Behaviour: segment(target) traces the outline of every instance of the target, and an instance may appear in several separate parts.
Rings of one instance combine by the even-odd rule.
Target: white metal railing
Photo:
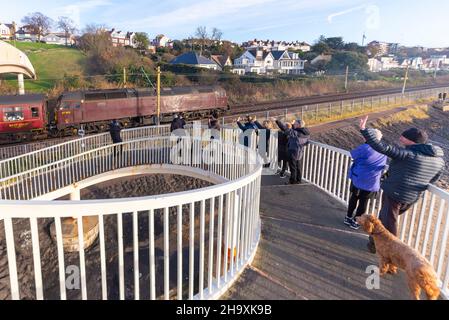
[[[0,201],[0,220],[4,225],[8,263],[11,298],[62,299],[73,297],[73,292],[66,288],[65,265],[68,260],[80,269],[81,287],[74,296],[83,299],[108,299],[111,295],[110,286],[118,288],[117,298],[150,298],[207,299],[219,297],[232,283],[254,256],[260,234],[259,205],[260,179],[262,168],[261,159],[253,149],[246,148],[239,144],[215,140],[209,141],[196,138],[160,137],[134,140],[101,147],[18,174],[2,189],[2,198],[7,200]],[[157,168],[165,168],[171,172],[194,172],[196,176],[211,177],[221,177],[226,182],[203,189],[166,195],[140,198],[87,201],[29,201],[23,199],[32,199],[95,176],[143,166]],[[100,268],[94,269],[86,256],[83,237],[78,238],[79,258],[75,259],[64,252],[61,218],[72,217],[79,222],[90,216],[97,216],[99,223],[99,244]],[[14,235],[16,226],[14,220],[29,220],[32,243],[32,250],[28,254],[32,257],[35,295],[31,296],[21,296],[21,290],[31,284],[22,282],[17,270],[22,270],[23,256],[27,254],[21,250],[21,260],[17,260],[17,244]],[[48,218],[54,221],[56,236],[54,248],[40,247],[41,228]],[[47,294],[48,288],[56,284],[46,283],[53,273],[58,273],[59,291],[57,295]],[[57,261],[45,261],[46,264],[56,264],[54,272],[40,259],[50,250],[57,252]],[[132,294],[127,294],[125,266],[132,263]],[[90,293],[91,286],[99,283],[97,279],[101,279],[101,294],[95,296],[95,290]],[[125,240],[131,241],[132,258],[126,255]],[[117,283],[111,284],[108,280],[108,273],[113,273],[118,279]],[[171,252],[176,252],[176,264],[170,264]],[[123,232],[128,218],[132,221],[130,230]],[[140,232],[143,220],[148,227],[148,232]],[[83,234],[83,223],[78,223],[78,234]],[[149,261],[141,261],[142,250],[148,257]],[[111,257],[116,257],[114,267],[110,262]],[[161,221],[160,231],[154,221]],[[140,244],[143,240],[147,244],[143,250]],[[174,267],[176,277],[170,276]],[[188,260],[188,269],[182,262]],[[148,296],[142,297],[143,292],[149,292]],[[148,277],[140,277],[144,271]],[[89,252],[90,260],[93,253]]]
[[[20,145],[7,148],[16,148],[15,153],[20,153],[19,155],[6,159],[0,161],[0,178],[8,177],[17,173],[29,170],[79,154],[99,147],[107,145],[112,143],[109,132],[71,140],[35,150],[24,154],[20,154],[24,150],[24,146]],[[166,136],[170,134],[170,126],[165,125],[161,126],[149,126],[122,130],[121,134],[123,141],[126,141],[149,137]],[[8,152],[12,152],[10,149]]]
[[[430,261],[437,273],[443,295],[449,299],[449,193],[441,188],[431,185],[425,193],[423,198],[406,213],[400,216],[398,234],[400,239],[417,250]],[[350,181],[347,174],[352,161],[349,151],[314,142],[305,149],[303,164],[303,178],[325,191],[337,200],[347,205],[350,197]],[[382,194],[380,193],[376,199],[369,204],[368,213],[378,215],[381,205]]]

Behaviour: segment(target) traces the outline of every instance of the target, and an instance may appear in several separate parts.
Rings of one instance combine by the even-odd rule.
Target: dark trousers
[[[393,235],[397,236],[397,223],[399,216],[403,214],[410,209],[413,204],[408,204],[402,203],[390,198],[384,192],[382,199],[382,208],[379,217],[382,223],[388,231],[389,230]]]
[[[352,184],[351,183],[350,196],[348,207],[347,217],[352,218],[355,210],[355,217],[358,217],[366,213],[368,205],[369,200],[374,199],[377,193],[359,189]]]
[[[281,161],[279,163],[279,167],[281,164],[282,161],[281,175],[282,174],[283,174],[287,171],[288,167],[288,161],[286,160]]]
[[[302,161],[298,160],[295,160],[291,158],[290,158],[288,162],[290,169],[290,183],[294,184],[297,183],[301,183],[302,179],[302,175],[300,163]]]
[[[393,235],[397,236],[398,232],[398,228],[397,224],[399,216],[403,214],[411,208],[414,204],[407,204],[399,202],[391,198],[384,193],[382,197],[382,208],[379,214],[379,218],[386,229],[392,233]],[[374,239],[370,236],[369,240],[373,245]]]

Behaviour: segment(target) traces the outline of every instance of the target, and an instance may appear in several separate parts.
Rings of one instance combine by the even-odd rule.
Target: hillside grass
[[[86,56],[79,49],[62,46],[49,44],[28,42],[9,42],[27,55],[34,67],[37,75],[37,80],[25,79],[25,88],[27,92],[46,92],[52,89],[58,80],[62,79],[65,75],[70,76],[76,75],[81,76],[86,75]],[[17,81],[15,76],[7,76],[8,82],[12,85],[17,86]]]

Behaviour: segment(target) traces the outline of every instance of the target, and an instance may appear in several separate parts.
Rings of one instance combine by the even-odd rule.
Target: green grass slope
[[[17,42],[9,42],[27,55],[34,67],[37,75],[38,80],[25,79],[25,88],[27,92],[44,92],[52,89],[56,82],[64,77],[64,75],[86,75],[85,67],[86,63],[86,57],[80,50],[73,48],[63,46],[40,43],[24,42],[15,41]],[[9,83],[17,85],[17,82],[14,76],[8,76]]]

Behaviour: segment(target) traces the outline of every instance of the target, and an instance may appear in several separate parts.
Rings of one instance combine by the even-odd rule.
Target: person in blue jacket
[[[355,230],[359,229],[360,225],[356,222],[356,218],[366,213],[369,201],[375,198],[380,189],[380,182],[388,157],[376,151],[369,145],[366,142],[350,152],[353,160],[353,164],[349,171],[349,177],[352,181],[350,189],[350,197],[348,207],[347,215],[344,220],[344,224]],[[379,130],[375,130],[376,138],[380,141],[382,138],[382,134]]]

